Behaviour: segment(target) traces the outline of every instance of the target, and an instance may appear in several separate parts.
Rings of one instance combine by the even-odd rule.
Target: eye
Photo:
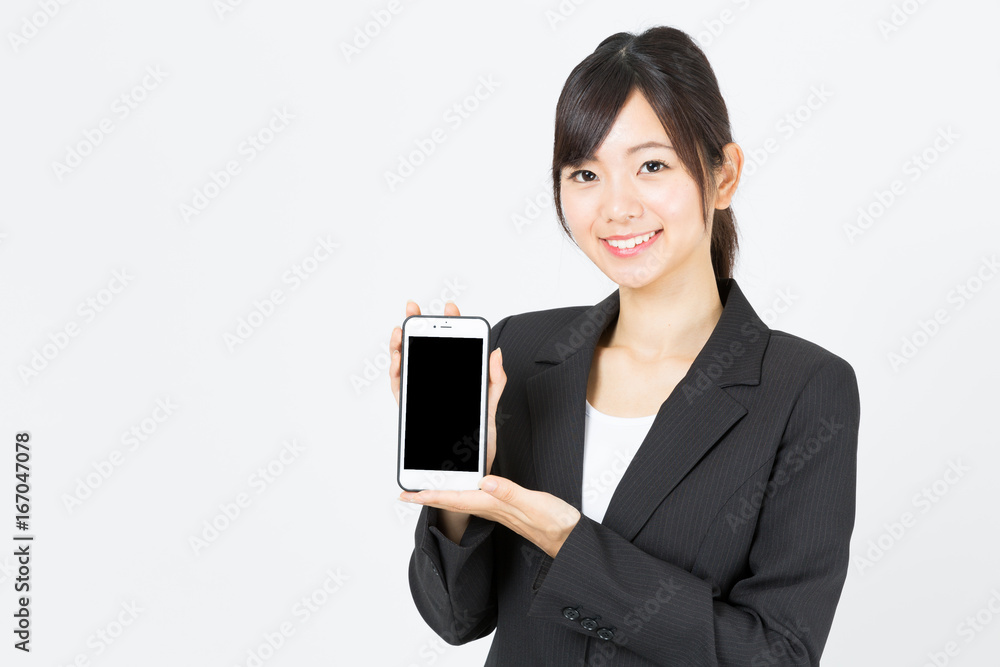
[[[576,176],[580,174],[589,174],[591,177],[596,178],[596,176],[593,172],[586,170],[576,170],[567,176],[568,180],[579,182],[590,182],[593,178],[588,178],[583,181],[577,181]]]
[[[668,167],[664,162],[657,160],[653,160],[648,162],[644,163],[643,167],[650,165],[658,165],[658,168],[650,172],[645,173],[656,173]]]

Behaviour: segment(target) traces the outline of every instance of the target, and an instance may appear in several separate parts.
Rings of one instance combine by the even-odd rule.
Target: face
[[[598,149],[594,160],[562,169],[561,198],[564,216],[576,241],[585,254],[612,280],[621,286],[636,288],[662,281],[671,281],[692,270],[702,271],[706,261],[711,272],[711,223],[704,225],[702,204],[696,183],[684,168],[671,146],[671,141],[652,108],[641,93],[633,90],[608,135]]]

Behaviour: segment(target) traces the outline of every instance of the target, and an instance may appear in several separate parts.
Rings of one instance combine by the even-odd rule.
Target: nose
[[[627,222],[630,218],[639,217],[643,214],[644,210],[638,191],[628,179],[615,179],[615,183],[611,181],[605,189],[602,205],[602,213],[607,221],[614,222]]]

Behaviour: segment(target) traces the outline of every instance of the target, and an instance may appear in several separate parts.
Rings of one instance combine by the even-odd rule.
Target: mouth
[[[624,237],[620,236],[607,238],[601,238],[602,245],[610,251],[614,255],[622,257],[635,255],[642,251],[660,237],[663,230],[661,229],[628,237]]]

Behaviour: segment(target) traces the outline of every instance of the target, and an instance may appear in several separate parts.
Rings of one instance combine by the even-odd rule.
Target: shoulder
[[[813,368],[828,364],[843,364],[851,366],[845,358],[812,341],[778,329],[770,329],[770,339],[767,346],[767,357],[776,357],[798,365]]]
[[[762,366],[762,376],[766,377],[772,386],[794,387],[800,399],[805,394],[817,394],[830,397],[836,396],[853,404],[859,403],[859,395],[857,377],[853,366],[843,357],[816,343],[781,330],[770,329],[770,335]]]
[[[551,336],[566,326],[582,313],[594,306],[578,305],[523,312],[506,316],[493,326],[491,336],[491,347],[500,346],[504,351],[506,357],[508,350],[532,353]]]
[[[793,334],[778,329],[769,329],[769,339],[765,359],[787,365],[793,364],[807,371],[814,371],[826,365],[833,365],[853,371],[853,367],[845,358],[814,342]]]

